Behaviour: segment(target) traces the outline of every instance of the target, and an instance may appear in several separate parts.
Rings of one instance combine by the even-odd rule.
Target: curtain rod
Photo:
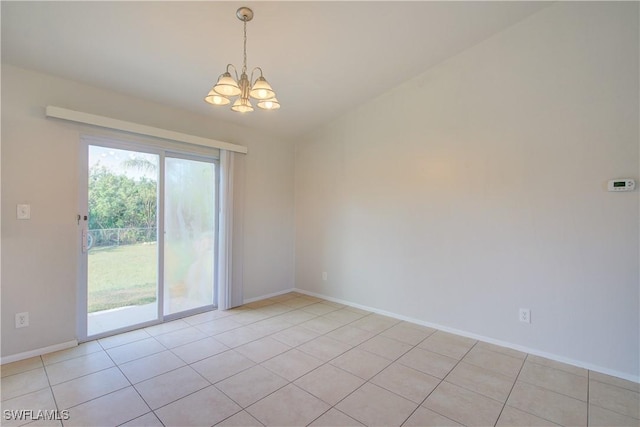
[[[46,116],[86,124],[122,131],[143,135],[208,147],[217,148],[244,154],[248,152],[247,147],[225,142],[168,130],[140,124],[72,110],[54,106],[46,106]]]

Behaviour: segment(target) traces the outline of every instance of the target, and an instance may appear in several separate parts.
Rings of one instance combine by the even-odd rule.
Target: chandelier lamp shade
[[[243,113],[254,111],[251,101],[251,99],[256,100],[259,108],[267,110],[274,110],[281,107],[272,88],[263,75],[263,70],[259,67],[255,67],[251,72],[249,77],[247,74],[247,23],[253,19],[253,11],[247,7],[240,7],[236,13],[237,18],[243,22],[244,27],[243,66],[239,78],[235,65],[228,64],[224,73],[220,75],[216,83],[203,100],[213,105],[226,105],[231,104],[232,98],[237,97],[230,108],[234,111]]]

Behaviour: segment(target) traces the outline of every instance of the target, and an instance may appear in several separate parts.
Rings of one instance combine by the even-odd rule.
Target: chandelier
[[[275,93],[263,75],[261,67],[256,67],[251,71],[250,78],[247,75],[247,51],[246,47],[247,43],[247,22],[252,20],[253,16],[253,11],[247,7],[242,7],[237,10],[236,15],[239,20],[243,21],[244,29],[244,48],[243,65],[240,77],[239,79],[236,67],[232,64],[227,65],[225,73],[220,75],[216,84],[204,99],[207,102],[214,105],[227,105],[231,103],[231,97],[238,96],[231,108],[234,111],[243,113],[254,111],[250,98],[257,100],[257,106],[262,109],[273,110],[280,108],[280,104],[276,98]],[[259,76],[254,80],[254,72],[259,71]],[[233,68],[234,78],[229,71]]]

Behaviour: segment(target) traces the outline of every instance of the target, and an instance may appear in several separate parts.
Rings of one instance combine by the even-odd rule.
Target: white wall
[[[638,3],[566,3],[553,5],[362,106],[299,142],[296,148],[296,286],[301,289],[519,346],[637,380],[639,372],[639,192],[613,194],[605,190],[608,179],[623,177],[639,178],[639,58]],[[531,308],[532,324],[521,323],[517,320],[519,308]],[[321,281],[321,271],[328,272],[328,281]]]
[[[77,226],[79,175],[79,133],[101,133],[97,128],[44,118],[44,106],[54,105],[239,144],[250,148],[244,163],[244,210],[233,220],[244,228],[244,255],[243,270],[245,299],[293,288],[293,149],[291,143],[268,137],[260,133],[205,117],[50,76],[2,65],[2,217],[1,314],[2,356],[8,356],[76,339],[76,301],[78,261]],[[32,209],[30,221],[16,221],[16,207],[17,203],[30,203]],[[30,312],[30,327],[14,329],[14,313],[23,311]]]

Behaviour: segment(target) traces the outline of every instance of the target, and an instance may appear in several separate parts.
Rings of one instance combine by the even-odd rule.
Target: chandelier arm
[[[237,70],[235,66],[233,64],[229,63],[230,64],[227,64],[226,70],[229,74],[229,71],[230,67],[234,69],[233,70],[235,75],[236,82],[237,81],[239,80]]]
[[[251,72],[250,79],[251,85],[252,85],[256,82],[253,80],[254,72],[257,70],[261,71],[260,72],[260,77],[263,77],[263,69],[262,71],[261,67],[254,67]]]

